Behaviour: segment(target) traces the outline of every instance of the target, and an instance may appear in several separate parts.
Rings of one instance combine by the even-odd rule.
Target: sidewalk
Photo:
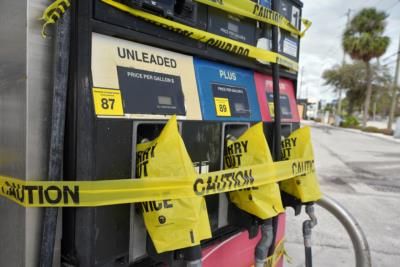
[[[399,204],[400,190],[400,164],[399,160],[400,150],[400,140],[378,134],[367,133],[352,129],[346,129],[309,121],[303,121],[302,124],[312,126],[313,146],[317,172],[323,194],[329,196],[337,201],[351,213],[365,234],[370,248],[372,265],[378,267],[395,267],[400,266],[400,241],[398,237],[400,230],[399,220],[400,216]],[[334,216],[324,209],[317,206],[315,211],[318,219],[318,224],[312,231],[312,245],[314,266],[331,267],[341,266],[346,267],[355,266],[355,260],[353,246],[348,234],[344,228]],[[304,249],[302,231],[302,222],[308,218],[303,212],[298,216],[294,216],[292,209],[287,209],[286,246],[288,255],[292,257],[292,264],[285,263],[284,267],[304,267]]]
[[[350,132],[361,134],[368,136],[375,137],[388,141],[394,142],[396,143],[400,143],[400,139],[397,139],[392,136],[385,135],[380,133],[376,133],[366,132],[356,129],[347,128],[339,127],[321,123],[318,123],[314,121],[308,120],[302,120],[301,123],[301,125],[315,126],[332,128]]]

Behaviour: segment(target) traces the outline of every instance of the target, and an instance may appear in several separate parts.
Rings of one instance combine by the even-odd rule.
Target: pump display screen
[[[135,7],[145,4],[149,6],[160,6],[164,7],[166,12],[169,11],[171,12],[175,3],[175,1],[171,0],[119,0],[118,2]]]
[[[149,114],[170,115],[174,114],[181,115],[186,115],[184,104],[184,96],[182,90],[181,79],[179,76],[136,69],[117,66],[119,84],[123,99],[125,113],[136,114]]]
[[[280,95],[281,114],[281,118],[284,119],[290,119],[292,118],[292,114],[289,101],[289,97],[287,95],[283,94]],[[274,111],[271,107],[273,106],[273,93],[267,93],[267,97],[270,108],[270,116],[273,117],[274,117]]]
[[[170,106],[174,105],[172,103],[172,99],[171,97],[163,96],[158,96],[158,103],[161,105],[166,105]]]
[[[259,4],[266,7],[271,8],[272,4],[271,5],[271,0],[259,0]]]
[[[289,20],[291,24],[295,26],[298,29],[300,29],[300,8],[299,8],[292,3],[291,1],[287,0],[281,0],[279,3],[279,13]]]
[[[242,42],[255,45],[256,31],[256,23],[252,20],[232,15],[220,10],[213,8],[209,8],[209,14],[208,31],[223,36]]]
[[[221,116],[242,117],[249,118],[251,114],[249,106],[248,97],[245,88],[236,87],[228,85],[217,84],[213,83],[212,88],[213,95],[216,105],[217,116]]]

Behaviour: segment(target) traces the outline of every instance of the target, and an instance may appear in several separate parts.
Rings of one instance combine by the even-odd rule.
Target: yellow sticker
[[[216,111],[217,116],[230,117],[231,115],[231,113],[229,103],[229,99],[227,98],[219,98],[215,97],[214,99],[215,103]]]
[[[123,116],[124,114],[122,102],[121,94],[120,90],[112,89],[93,88],[92,93],[93,91],[93,96],[95,108],[96,115],[115,116]]]
[[[269,105],[269,109],[271,118],[273,118],[275,114],[274,113],[274,103],[273,102],[269,102],[268,105]]]

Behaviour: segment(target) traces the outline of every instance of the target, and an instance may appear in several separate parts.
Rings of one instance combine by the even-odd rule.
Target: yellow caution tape
[[[277,63],[295,71],[298,71],[298,63],[286,57],[276,53],[259,48],[224,37],[201,30],[161,17],[136,9],[115,1],[113,0],[101,0],[105,3],[127,13],[145,20],[161,27],[183,35],[189,38],[205,43],[210,46],[235,54],[240,56],[244,56],[273,63]]]
[[[285,239],[282,239],[278,244],[275,249],[273,254],[265,259],[264,267],[275,267],[278,263],[282,256],[287,255],[286,248],[285,250],[284,243]],[[251,266],[254,267],[254,265]]]
[[[267,258],[264,266],[267,267],[275,267],[283,255],[286,255],[286,251],[284,245],[284,239],[282,239],[278,244],[275,249],[273,254]]]
[[[97,181],[24,181],[14,178],[0,176],[0,195],[5,197],[25,207],[72,207],[99,206],[151,201],[157,202],[167,199],[177,199],[215,194],[270,184],[314,172],[314,158],[302,158],[302,159],[283,161],[256,165],[195,175],[189,179],[185,177],[163,177],[140,179],[107,180]]]
[[[45,21],[45,22],[42,27],[42,31],[41,33],[44,38],[46,37],[45,31],[46,27],[50,24],[54,24],[61,16],[64,12],[65,13],[66,9],[70,7],[70,3],[69,0],[55,0],[54,2],[45,9],[41,18],[40,19]]]
[[[218,1],[214,0],[195,0],[198,2],[212,7],[217,8],[230,13],[235,14],[259,21],[265,23],[277,26],[290,32],[301,37],[303,37],[306,31],[310,28],[311,24],[310,20],[304,19],[301,20],[305,28],[301,33],[294,25],[293,25],[282,15],[277,12],[270,9],[266,7],[253,2],[249,0],[223,0]]]

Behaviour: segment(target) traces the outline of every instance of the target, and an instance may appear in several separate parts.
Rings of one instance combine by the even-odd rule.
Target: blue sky
[[[385,55],[381,56],[381,64],[388,64],[394,75],[394,70],[396,57],[394,55],[398,48],[400,33],[400,0],[327,0],[323,1],[307,0],[303,0],[304,5],[303,10],[303,17],[311,20],[313,24],[304,37],[301,42],[300,63],[300,70],[303,66],[303,77],[299,76],[299,84],[301,79],[300,97],[306,97],[307,92],[309,97],[313,97],[330,100],[336,97],[331,87],[322,85],[324,82],[321,76],[324,70],[328,69],[336,64],[341,64],[343,55],[341,44],[341,37],[347,20],[346,13],[349,8],[351,9],[351,16],[355,16],[356,12],[365,7],[375,7],[379,10],[385,11],[389,14],[385,34],[391,38],[391,43]],[[347,63],[351,60],[348,56],[346,58]]]

